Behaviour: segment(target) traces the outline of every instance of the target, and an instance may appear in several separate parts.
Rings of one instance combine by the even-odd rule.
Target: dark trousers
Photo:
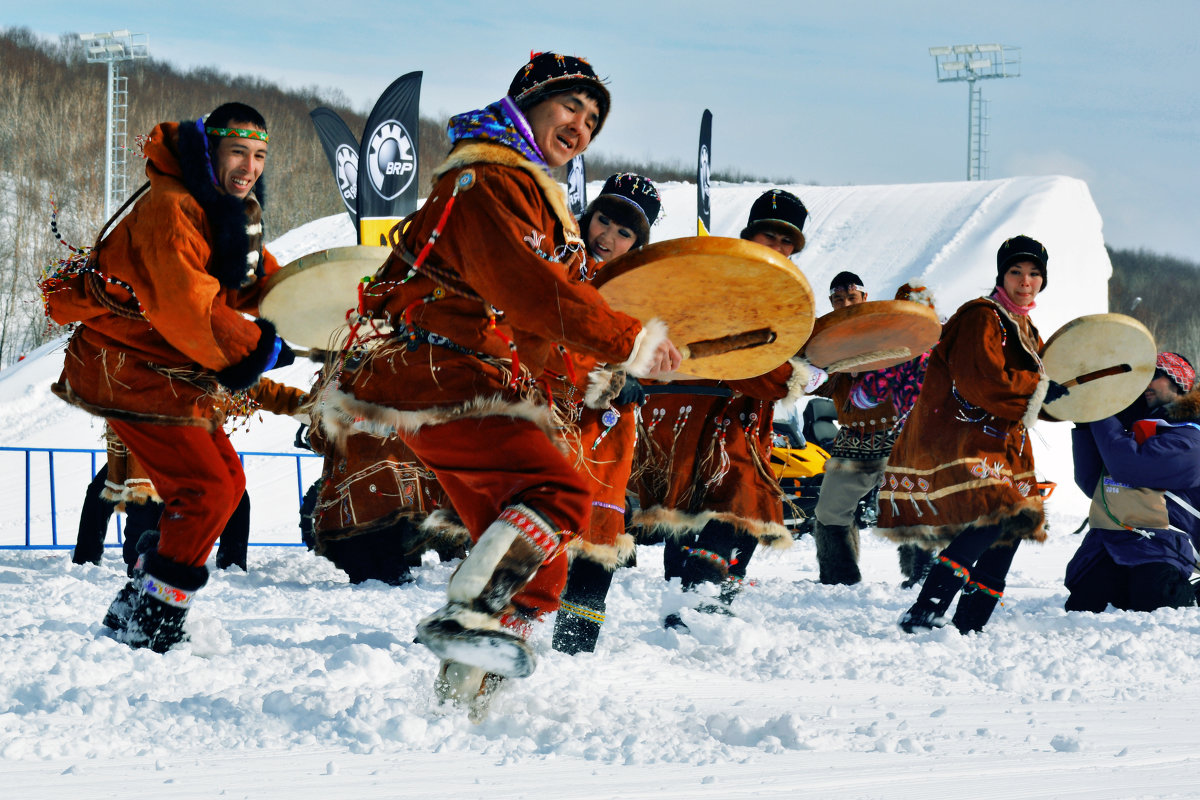
[[[1195,593],[1190,583],[1177,568],[1167,563],[1155,562],[1128,567],[1118,564],[1105,552],[1092,568],[1087,571],[1074,585],[1069,587],[1070,594],[1064,606],[1067,611],[1103,612],[1110,603],[1120,610],[1151,611],[1166,607],[1187,607],[1195,604]]]

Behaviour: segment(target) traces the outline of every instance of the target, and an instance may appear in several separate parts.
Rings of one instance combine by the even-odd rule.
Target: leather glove
[[[1060,398],[1069,394],[1069,389],[1057,382],[1051,380],[1048,384],[1047,391],[1043,403],[1050,403]]]
[[[267,371],[288,366],[294,363],[295,359],[295,353],[291,349],[281,338],[277,336],[275,342],[275,355],[271,362],[265,367],[264,372]]]
[[[640,382],[631,376],[626,375],[624,384],[619,392],[613,401],[613,405],[618,406],[633,404],[635,403],[640,406],[645,404],[646,400],[646,394]]]

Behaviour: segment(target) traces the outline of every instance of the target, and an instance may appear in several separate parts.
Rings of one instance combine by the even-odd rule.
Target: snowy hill
[[[661,629],[660,618],[686,601],[661,578],[661,547],[639,547],[637,567],[617,571],[597,653],[569,657],[551,651],[545,629],[533,640],[542,660],[534,676],[505,687],[483,725],[440,711],[429,700],[436,660],[412,639],[415,621],[442,603],[452,567],[428,558],[413,584],[397,589],[373,583],[352,588],[332,566],[296,547],[254,548],[248,574],[214,573],[188,618],[193,641],[163,656],[128,649],[104,635],[98,619],[124,579],[119,554],[110,551],[101,566],[74,566],[59,550],[0,551],[0,769],[7,797],[245,797],[302,800],[348,796],[488,798],[727,798],[1196,797],[1199,619],[1196,609],[1086,615],[1063,613],[1062,571],[1080,539],[1071,535],[1087,506],[1072,484],[1066,424],[1042,424],[1034,438],[1039,470],[1060,486],[1048,504],[1051,541],[1019,550],[1003,606],[983,634],[962,637],[952,629],[910,638],[894,625],[916,590],[901,590],[894,548],[865,533],[860,586],[820,586],[810,538],[783,552],[756,554],[735,618],[694,616],[690,637]],[[1073,316],[1103,311],[1108,266],[1098,215],[1083,183],[1066,178],[1020,178],[992,182],[868,187],[792,187],[811,209],[807,247],[797,260],[820,296],[836,271],[854,269],[879,299],[909,278],[921,278],[935,291],[942,315],[991,288],[996,247],[1005,237],[1025,232],[1047,243],[1050,284],[1033,316],[1045,336]],[[98,446],[99,424],[48,394],[61,365],[61,342],[0,373],[0,445],[87,448]],[[295,468],[250,459],[253,541],[295,541]],[[45,454],[34,453],[33,515],[44,530],[55,497],[63,540],[70,540],[88,464],[60,456],[55,488],[44,481]],[[349,220],[341,214],[293,230],[270,244],[281,261],[355,241]],[[4,453],[0,544],[23,537],[24,456]],[[716,186],[713,233],[735,237],[761,185]],[[293,421],[267,418],[233,434],[240,449],[292,453]],[[694,232],[694,186],[664,185],[665,215],[656,240]],[[310,365],[279,371],[288,383],[307,385]]]

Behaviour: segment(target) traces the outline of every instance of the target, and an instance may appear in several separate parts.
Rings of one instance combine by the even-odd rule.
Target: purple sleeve
[[[1157,433],[1139,445],[1132,434],[1123,430],[1114,417],[1090,424],[1091,430],[1104,465],[1110,475],[1117,480],[1128,485],[1176,491],[1183,491],[1200,485],[1200,430],[1191,425],[1159,425]]]

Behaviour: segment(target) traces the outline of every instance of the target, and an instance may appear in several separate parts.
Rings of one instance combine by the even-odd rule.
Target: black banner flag
[[[711,194],[710,185],[712,113],[706,109],[702,116],[698,154],[697,177],[698,235],[708,235],[711,224]]]
[[[369,245],[387,244],[386,234],[400,219],[416,210],[418,198],[418,125],[419,101],[422,72],[414,71],[398,78],[383,92],[368,118],[359,149],[358,204],[359,243]]]
[[[358,230],[358,141],[342,118],[336,112],[324,107],[319,107],[310,112],[310,116],[316,129],[323,148],[334,174],[340,194],[356,230]]]
[[[583,215],[587,207],[586,184],[586,167],[583,154],[579,154],[569,162],[566,182],[570,213],[577,218]]]

